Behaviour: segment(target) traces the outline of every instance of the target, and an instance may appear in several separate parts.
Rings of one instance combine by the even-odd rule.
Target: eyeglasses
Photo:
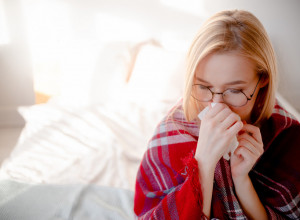
[[[251,94],[249,98],[242,90],[232,89],[228,89],[221,93],[217,93],[212,91],[207,87],[200,84],[194,84],[192,87],[192,97],[199,101],[204,102],[208,102],[212,100],[215,94],[222,95],[223,101],[227,104],[234,107],[241,107],[247,104],[248,101],[251,100],[256,90],[262,75],[260,75],[259,79],[252,94]]]

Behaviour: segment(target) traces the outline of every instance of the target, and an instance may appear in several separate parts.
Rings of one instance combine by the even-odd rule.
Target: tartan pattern
[[[299,187],[298,185],[298,190],[293,190],[293,188],[290,189],[284,185],[278,182],[276,182],[268,177],[254,170],[252,171],[258,176],[255,180],[265,187],[265,189],[272,191],[277,195],[277,200],[279,197],[280,201],[277,201],[277,206],[275,203],[272,210],[268,205],[266,205],[268,214],[271,219],[285,219],[277,213],[281,213],[285,215],[282,216],[288,217],[290,219],[300,219],[300,202]],[[269,200],[269,204],[271,200],[272,199],[266,199],[264,200]]]
[[[171,111],[171,116],[165,117],[157,127],[145,153],[137,175],[134,203],[134,210],[138,219],[207,219],[202,212],[202,193],[198,173],[193,170],[191,160],[196,160],[188,156],[194,154],[198,142],[199,125],[196,121],[188,122],[184,118],[181,101]],[[265,152],[252,170],[249,175],[270,219],[299,219],[300,207],[299,185],[300,179],[299,147],[300,143],[300,124],[276,102],[272,116],[261,128],[264,144]],[[229,162],[221,158],[216,167],[212,199],[211,219],[247,219],[239,203],[234,189]],[[286,167],[293,167],[289,171],[284,173]],[[278,155],[283,155],[279,160]]]
[[[223,206],[224,206],[229,219],[237,219],[241,220],[243,219],[247,219],[242,209],[234,192],[234,188],[233,183],[231,176],[231,171],[229,161],[225,160],[226,159],[221,159],[217,165],[216,167],[214,177],[215,175],[215,185],[221,193],[222,194],[217,197],[220,198],[221,196],[221,201],[223,201]],[[214,203],[220,203],[219,199],[218,201],[213,200],[213,205],[212,209],[215,205],[218,206]],[[219,216],[220,219],[223,216]]]

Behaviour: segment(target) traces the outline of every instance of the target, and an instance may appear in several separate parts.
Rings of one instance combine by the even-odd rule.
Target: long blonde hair
[[[241,10],[233,10],[231,11],[221,11],[210,18],[202,25],[193,42],[187,55],[186,66],[185,86],[183,98],[183,106],[184,114],[187,120],[190,121],[196,118],[198,106],[197,102],[191,97],[192,85],[194,81],[195,71],[198,64],[203,58],[212,53],[219,52],[236,51],[252,60],[256,65],[256,72],[259,74],[263,74],[263,78],[269,80],[268,84],[259,91],[251,116],[251,120],[256,124],[271,116],[275,101],[275,93],[277,86],[277,69],[275,53],[266,31],[260,21],[250,12]]]

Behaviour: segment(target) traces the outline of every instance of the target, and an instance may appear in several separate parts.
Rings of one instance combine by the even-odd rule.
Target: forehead
[[[231,80],[240,80],[251,81],[255,77],[256,73],[256,67],[253,61],[246,57],[236,52],[223,52],[221,53],[214,53],[206,56],[198,63],[195,74],[196,74],[196,77],[211,82],[217,81],[219,82]]]

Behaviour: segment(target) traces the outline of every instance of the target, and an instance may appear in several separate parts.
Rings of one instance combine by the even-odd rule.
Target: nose
[[[223,96],[223,94],[221,93],[214,93],[213,97],[212,102],[217,103],[224,103]]]

